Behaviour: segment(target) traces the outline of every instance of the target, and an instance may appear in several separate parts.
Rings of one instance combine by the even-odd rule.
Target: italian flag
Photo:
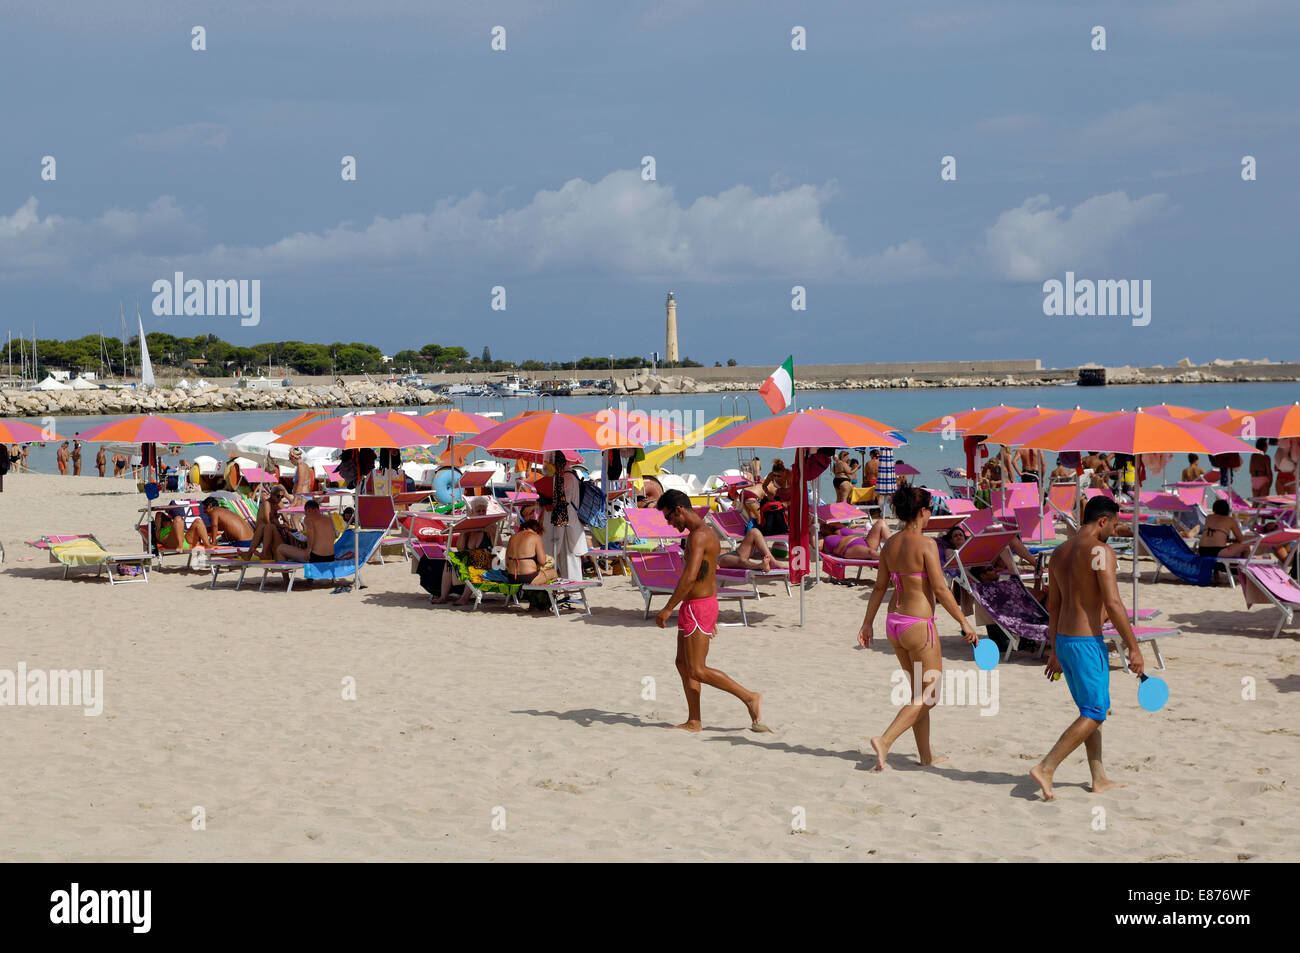
[[[759,389],[759,393],[773,414],[778,414],[784,411],[792,402],[794,380],[793,375],[793,359],[791,355],[763,384]]]

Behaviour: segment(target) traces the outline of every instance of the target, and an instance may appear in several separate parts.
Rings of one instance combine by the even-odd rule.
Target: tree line
[[[488,346],[476,357],[462,347],[429,343],[418,349],[399,350],[387,363],[380,348],[358,342],[326,344],[296,341],[266,342],[249,346],[235,346],[211,334],[180,338],[163,332],[150,332],[145,335],[153,367],[187,370],[204,377],[248,376],[268,367],[285,368],[290,372],[306,376],[447,372],[582,371],[651,367],[650,359],[640,357],[584,357],[576,360],[545,362],[531,359],[519,362],[494,359]],[[138,376],[140,348],[138,335],[126,340],[88,335],[70,340],[38,339],[36,343],[41,375],[51,369],[103,373],[109,376]],[[12,370],[19,365],[17,341],[1,358]],[[700,363],[687,359],[660,367],[699,367]],[[31,341],[26,341],[27,359],[31,361]]]

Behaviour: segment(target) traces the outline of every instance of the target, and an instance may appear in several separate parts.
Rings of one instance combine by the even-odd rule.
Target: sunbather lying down
[[[744,538],[734,551],[722,553],[718,561],[718,568],[735,568],[766,572],[775,569],[788,569],[788,561],[775,558],[770,550],[762,533],[756,528],[750,528]]]
[[[850,559],[878,559],[882,544],[890,537],[890,532],[885,520],[881,519],[876,521],[869,529],[864,527],[844,527],[821,540],[820,548],[823,553]]]

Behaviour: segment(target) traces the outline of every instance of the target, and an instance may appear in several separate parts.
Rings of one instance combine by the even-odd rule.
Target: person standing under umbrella
[[[582,578],[581,560],[587,551],[585,535],[577,514],[577,507],[580,491],[580,483],[576,474],[568,467],[563,453],[557,451],[553,456],[554,472],[551,515],[551,547],[554,554],[556,570],[560,578],[580,582]]]

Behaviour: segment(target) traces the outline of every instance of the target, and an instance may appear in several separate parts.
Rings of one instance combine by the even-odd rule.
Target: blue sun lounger
[[[1158,582],[1160,568],[1167,569],[1179,579],[1200,586],[1207,586],[1213,583],[1217,560],[1213,557],[1201,556],[1194,552],[1174,527],[1163,524],[1138,525],[1139,536],[1143,547],[1159,564],[1155,575]]]

